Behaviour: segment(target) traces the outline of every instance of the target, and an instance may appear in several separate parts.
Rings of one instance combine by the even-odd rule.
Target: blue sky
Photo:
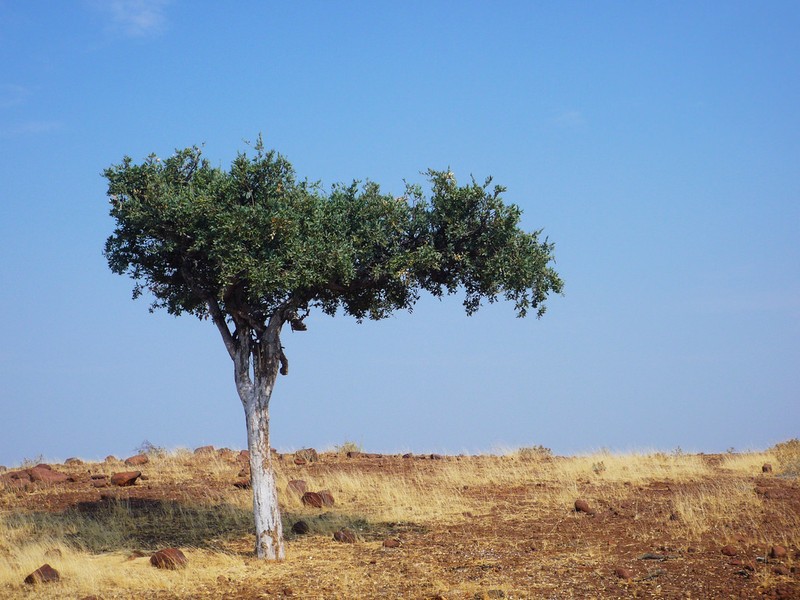
[[[147,300],[131,301],[131,281],[110,273],[100,250],[112,229],[101,171],[112,163],[202,143],[212,163],[224,166],[258,134],[292,161],[300,175],[326,184],[369,178],[398,193],[427,168],[451,168],[460,180],[490,175],[509,189],[504,198],[523,207],[523,227],[543,230],[556,245],[557,268],[566,281],[565,296],[551,298],[545,318],[517,320],[510,305],[497,304],[466,317],[459,297],[421,300],[413,313],[359,325],[345,317],[311,316],[308,333],[283,334],[293,372],[278,381],[271,405],[273,446],[286,450],[356,441],[370,451],[469,452],[542,444],[560,453],[644,449],[715,451],[763,447],[800,434],[800,37],[800,6],[795,2],[246,2],[234,3],[137,0],[54,2],[0,2],[0,388],[0,465],[37,457],[128,455],[145,440],[170,448],[204,445],[245,447],[245,427],[228,356],[212,324],[148,312]]]

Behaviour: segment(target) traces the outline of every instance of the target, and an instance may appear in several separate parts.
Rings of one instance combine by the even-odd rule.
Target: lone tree
[[[339,309],[357,320],[386,318],[398,309],[411,309],[423,289],[437,297],[463,290],[466,314],[475,313],[483,300],[493,302],[502,297],[514,303],[518,317],[533,310],[541,317],[548,294],[561,292],[562,281],[551,266],[553,245],[518,227],[521,210],[502,201],[503,187],[491,185],[491,179],[459,186],[450,171],[426,171],[432,190],[427,199],[419,186],[408,185],[402,198],[383,193],[376,183],[336,185],[327,193],[319,185],[297,180],[292,165],[281,155],[265,149],[259,137],[253,157],[240,152],[228,171],[210,165],[198,147],[183,149],[163,161],[153,154],[138,165],[129,157],[104,171],[115,229],[104,247],[111,271],[132,276],[134,299],[147,289],[153,297],[151,311],[162,307],[175,316],[187,313],[213,321],[233,362],[236,388],[245,410],[254,503],[257,556],[277,560],[284,556],[281,524],[269,442],[269,402],[278,373],[288,374],[288,363],[279,335],[287,322],[293,330],[304,331],[312,308],[333,316]]]

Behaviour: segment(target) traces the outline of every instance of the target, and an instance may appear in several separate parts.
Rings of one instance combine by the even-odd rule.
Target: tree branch
[[[206,301],[212,320],[219,330],[226,348],[232,360],[236,361],[237,353],[237,344],[236,340],[231,333],[229,329],[224,316],[215,298],[208,298]]]

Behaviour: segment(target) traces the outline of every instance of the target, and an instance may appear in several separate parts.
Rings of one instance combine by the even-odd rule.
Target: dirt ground
[[[541,476],[502,477],[503,469],[521,468],[520,459],[504,457],[356,457],[322,454],[315,462],[299,465],[288,455],[278,462],[286,538],[286,560],[273,564],[252,557],[253,534],[248,529],[247,503],[250,491],[232,486],[241,479],[242,460],[235,452],[216,452],[214,467],[190,456],[130,468],[115,461],[51,466],[74,479],[60,484],[0,485],[0,519],[6,519],[6,530],[0,530],[0,558],[6,556],[5,579],[0,578],[0,598],[205,598],[236,599],[265,598],[586,599],[628,598],[701,599],[800,598],[800,487],[797,478],[762,472],[760,467],[730,469],[724,456],[701,456],[700,476],[659,477],[644,475],[630,478],[605,476],[603,464],[594,458],[588,467],[557,478],[559,460],[568,468],[571,458],[546,457]],[[331,482],[336,505],[317,509],[292,500],[284,482],[296,479]],[[181,547],[189,561],[185,569],[169,573],[148,566],[149,556],[156,548]],[[146,476],[131,487],[95,487],[89,476],[136,469]],[[438,507],[428,515],[422,505],[414,518],[391,520],[377,503],[409,503],[430,503],[435,499]],[[63,572],[60,582],[30,586],[20,581],[40,559]],[[111,529],[110,519],[124,518],[131,534],[97,543],[86,531],[92,522]],[[104,573],[117,568],[119,577],[99,575],[79,584],[69,584],[93,556],[102,557]],[[392,494],[393,480],[420,482],[420,495],[410,495],[406,487]],[[331,533],[343,527],[355,532],[356,543],[338,543]],[[311,526],[308,534],[293,534],[291,526],[302,518]],[[590,513],[575,510],[577,499],[586,500]],[[64,549],[48,559],[47,544]],[[383,481],[383,489],[372,489],[368,481]]]

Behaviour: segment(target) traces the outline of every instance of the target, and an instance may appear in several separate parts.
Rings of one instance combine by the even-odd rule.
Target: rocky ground
[[[392,456],[301,452],[276,458],[287,540],[287,560],[268,564],[252,558],[247,458],[238,452],[208,448],[161,457],[143,455],[94,463],[71,459],[64,464],[30,466],[0,472],[0,598],[423,598],[458,599],[489,598],[800,598],[800,488],[797,478],[776,473],[757,456],[748,462],[725,456],[686,457],[687,472],[673,458],[655,455],[637,465],[612,458],[506,457]]]

